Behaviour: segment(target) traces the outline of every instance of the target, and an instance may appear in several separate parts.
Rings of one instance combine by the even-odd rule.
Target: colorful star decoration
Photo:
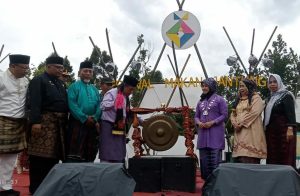
[[[189,18],[189,14],[187,11],[183,16],[181,19],[178,15],[177,16],[174,12],[174,20],[178,20],[166,33],[170,40],[173,41],[176,46],[180,48],[191,38],[192,38],[195,33],[194,32],[186,23],[185,20],[186,22]]]

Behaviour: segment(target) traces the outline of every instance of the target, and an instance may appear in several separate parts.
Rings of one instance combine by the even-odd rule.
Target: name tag
[[[115,135],[125,135],[125,132],[124,131],[116,130],[112,130],[112,134]]]

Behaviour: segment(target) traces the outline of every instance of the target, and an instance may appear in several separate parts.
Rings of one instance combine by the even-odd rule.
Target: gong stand
[[[198,158],[194,152],[194,146],[193,142],[194,136],[193,125],[194,127],[193,120],[190,115],[192,110],[192,109],[187,106],[182,106],[184,107],[174,108],[176,107],[149,109],[151,108],[133,108],[130,110],[134,113],[133,124],[132,124],[134,129],[132,135],[134,151],[135,154],[134,157],[139,157],[144,155],[144,150],[141,145],[145,143],[141,135],[141,131],[139,127],[139,121],[137,115],[138,114],[147,114],[157,112],[163,112],[171,114],[172,113],[181,113],[184,119],[183,122],[182,126],[184,129],[185,145],[187,149],[186,154],[186,155],[196,159]]]

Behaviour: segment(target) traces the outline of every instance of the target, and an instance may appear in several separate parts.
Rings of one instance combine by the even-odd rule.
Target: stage
[[[132,195],[134,196],[197,196],[202,195],[201,192],[204,182],[201,178],[200,174],[199,169],[197,169],[196,180],[196,191],[195,193],[181,192],[172,192],[174,191],[162,192],[152,193],[136,192]],[[28,188],[29,184],[29,176],[28,172],[23,172],[22,174],[18,174],[17,175],[16,170],[13,175],[13,188],[16,190],[21,192],[21,195],[19,196],[30,196]]]

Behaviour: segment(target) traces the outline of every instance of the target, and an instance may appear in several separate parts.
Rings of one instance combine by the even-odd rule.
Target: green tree
[[[37,76],[45,72],[46,68],[46,62],[44,61],[45,62],[41,62],[36,69],[34,66],[33,71],[33,77]]]
[[[75,75],[73,71],[73,67],[71,65],[69,59],[68,61],[68,56],[65,56],[63,63],[65,70],[63,71],[67,71],[70,75],[70,82],[68,83],[73,83],[75,80]],[[46,58],[44,61],[39,64],[37,68],[35,68],[35,67],[31,69],[32,74],[33,72],[33,77],[37,76],[45,72],[46,68]],[[54,53],[51,53],[49,56],[49,57],[54,56],[58,56]]]
[[[33,69],[33,77],[37,76],[45,72],[46,68],[46,58],[44,61],[39,64],[37,68],[33,68],[32,71]],[[49,57],[56,56],[58,55],[54,53],[54,52],[50,54]]]
[[[107,69],[106,68],[105,64],[111,62],[112,62],[112,60],[110,56],[109,56],[105,50],[101,51],[99,47],[97,46],[96,45],[94,49],[93,47],[93,50],[89,58],[85,59],[91,61],[96,67],[99,66],[103,68],[103,69]],[[98,79],[102,77],[102,76],[99,69],[94,69],[94,74],[92,82],[97,84],[98,86]],[[113,78],[115,79],[118,73],[118,71],[117,66],[115,70],[114,69]]]
[[[143,33],[137,37],[137,40],[138,44],[142,44],[138,53],[138,57],[134,60],[131,67],[130,66],[129,75],[130,75],[140,80],[146,80],[150,79],[151,82],[161,82],[163,81],[163,77],[161,72],[159,71],[155,71],[153,75],[153,71],[151,71],[151,66],[147,65],[151,55],[151,50],[147,49],[144,43]],[[137,107],[140,101],[143,89],[136,89],[133,94],[131,98],[131,104],[133,107]],[[141,66],[136,66],[139,62]]]
[[[297,86],[297,75],[299,84],[300,82],[300,60],[297,54],[296,55],[291,47],[289,52],[287,48],[287,43],[282,39],[282,35],[280,33],[277,37],[277,40],[272,43],[272,48],[268,50],[268,52],[263,57],[273,60],[274,64],[270,68],[258,65],[252,72],[253,76],[259,76],[267,78],[270,73],[275,73],[281,76],[284,83],[292,92],[296,92]],[[238,90],[238,87],[234,81],[232,87],[226,87],[219,85],[218,89],[218,93],[224,96],[228,102],[229,114],[231,113],[232,104],[233,104],[236,98]],[[241,67],[239,63],[235,63],[237,64],[232,65],[229,72],[229,76],[234,77],[242,76],[247,77],[244,71]],[[269,94],[269,90],[266,86],[262,87],[258,86],[257,93],[258,91],[264,100]],[[227,125],[227,129],[229,132],[233,131],[231,127],[230,120]]]
[[[68,61],[68,56],[65,56],[63,64],[64,66],[65,71],[66,71],[70,74],[71,82],[74,82],[75,80],[75,75],[73,71],[73,67],[71,65],[69,59]]]
[[[300,56],[299,56],[296,54],[295,53],[291,47],[290,50],[290,51],[293,57],[293,64],[295,71],[297,75],[297,82],[295,90],[296,95],[298,95],[300,92]]]
[[[274,73],[280,75],[284,83],[288,88],[290,90],[295,93],[295,91],[297,83],[297,76],[299,73],[299,71],[297,71],[297,65],[296,67],[297,62],[295,62],[294,57],[294,56],[298,54],[294,54],[292,49],[291,47],[289,52],[287,48],[287,43],[282,39],[282,35],[280,33],[277,37],[277,40],[273,42],[272,47],[272,51],[270,48],[265,56],[266,57],[271,59],[275,62],[273,66],[269,68],[268,72],[270,73]]]

